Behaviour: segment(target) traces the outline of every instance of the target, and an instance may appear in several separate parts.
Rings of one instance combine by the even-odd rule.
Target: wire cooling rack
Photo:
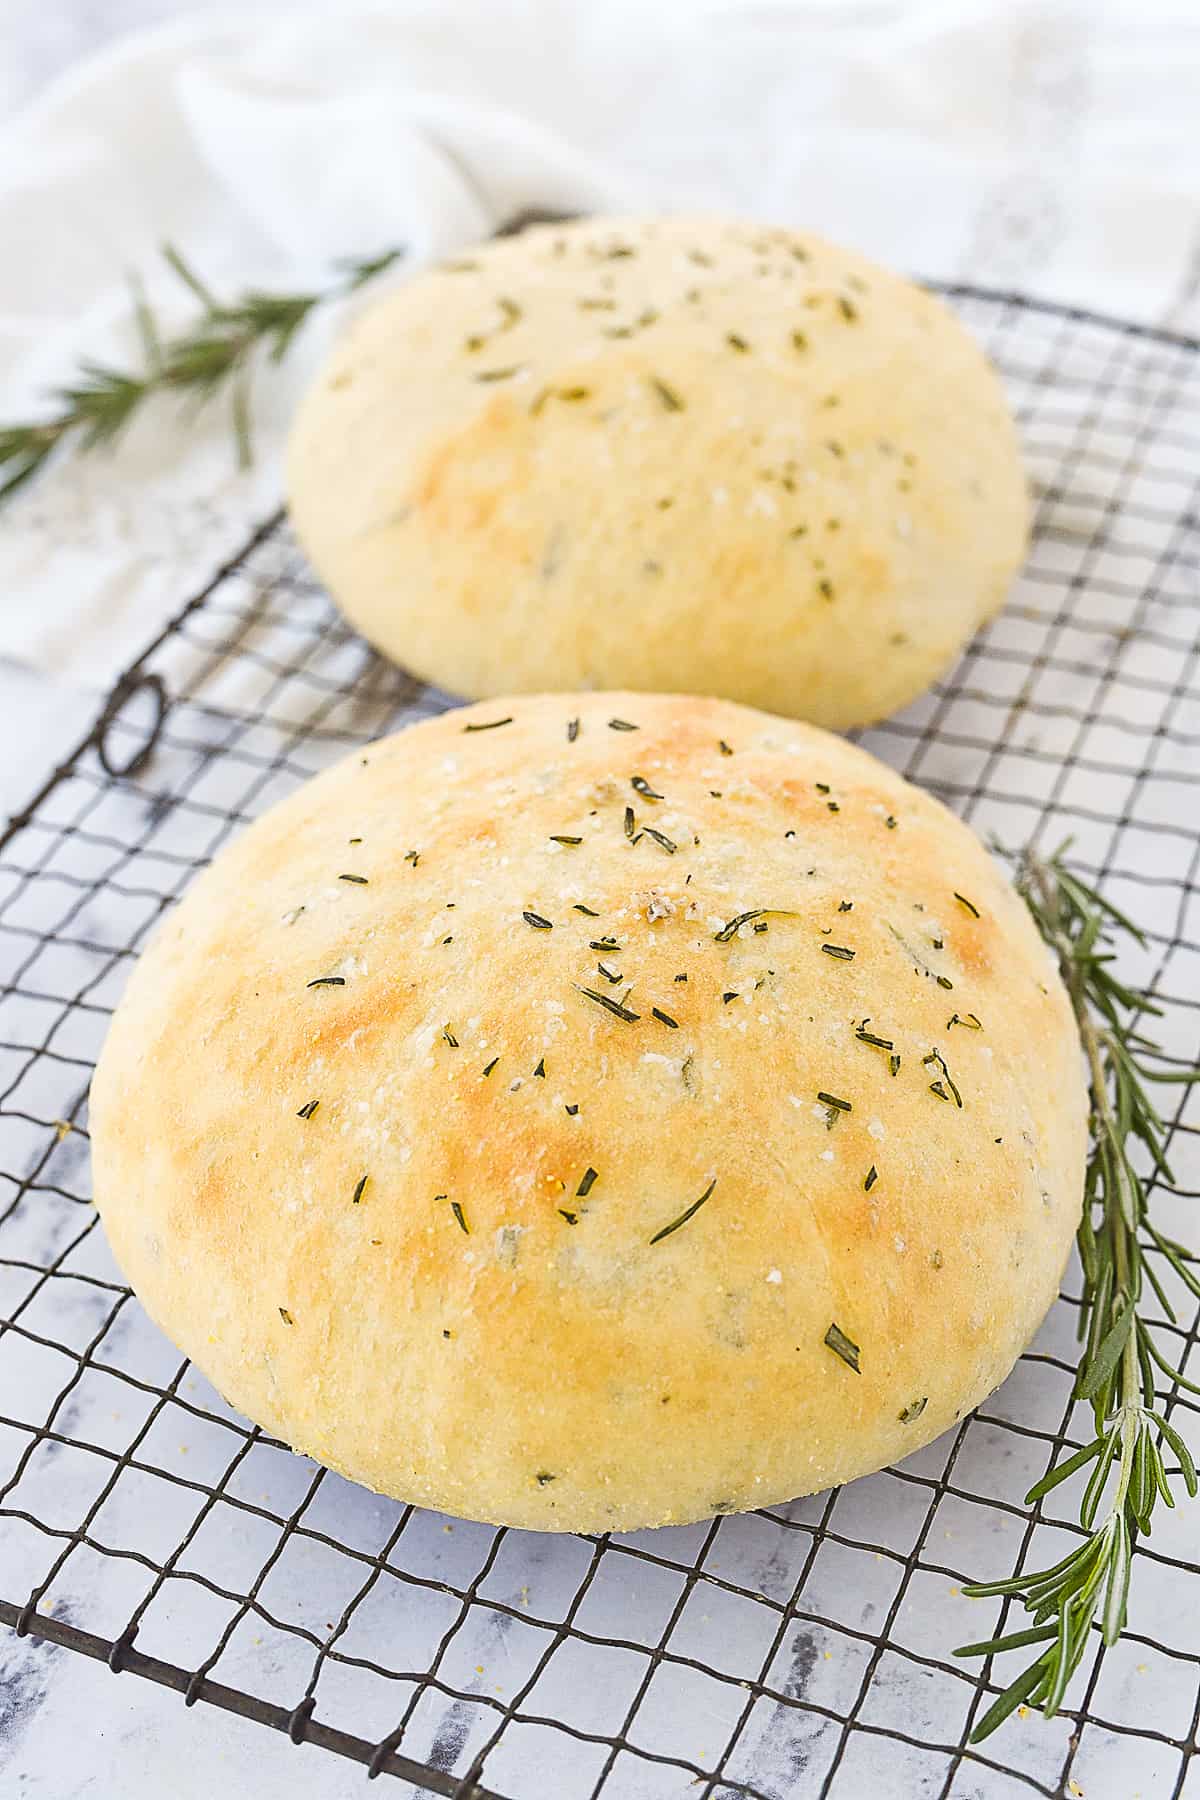
[[[96,726],[0,841],[0,1596],[0,1621],[335,1751],[416,1791],[466,1800],[776,1800],[1087,1794],[1090,1800],[1200,1794],[1194,1751],[1200,1703],[1200,1510],[1179,1509],[1136,1552],[1129,1635],[1112,1651],[1087,1657],[1056,1722],[1020,1713],[978,1749],[966,1741],[989,1696],[1014,1672],[951,1660],[954,1644],[986,1637],[1006,1609],[960,1596],[960,1583],[1056,1559],[1077,1530],[1071,1484],[1029,1513],[1021,1495],[1059,1452],[1089,1436],[1070,1401],[1078,1291],[1071,1285],[1006,1386],[955,1430],[896,1468],[837,1492],[693,1527],[607,1537],[545,1537],[447,1520],[358,1490],[247,1426],[151,1326],[121,1281],[90,1205],[85,1101],[94,1057],[132,961],[164,910],[237,827],[352,746],[447,704],[353,637],[308,575],[282,521],[274,520],[176,619],[124,678]],[[1194,1061],[1200,1032],[1200,610],[1197,605],[1200,344],[1012,297],[956,288],[949,296],[1001,366],[1022,425],[1036,496],[1036,545],[1011,603],[937,690],[864,741],[1008,847],[1074,838],[1072,857],[1147,927],[1148,949],[1126,971],[1158,993],[1167,1048]],[[1194,1241],[1200,1108],[1172,1122],[1177,1187],[1153,1195],[1166,1228]],[[1198,1317],[1190,1302],[1171,1347],[1194,1377]],[[1196,1403],[1174,1387],[1160,1401],[1197,1445]]]

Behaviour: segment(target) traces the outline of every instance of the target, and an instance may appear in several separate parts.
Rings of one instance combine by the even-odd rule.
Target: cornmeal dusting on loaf
[[[1029,918],[967,828],[858,749],[811,729],[710,700],[605,694],[514,698],[425,722],[318,777],[227,849],[159,932],[118,1011],[92,1092],[97,1201],[117,1254],[148,1307],[234,1403],[277,1436],[399,1497],[512,1524],[594,1530],[679,1521],[836,1482],[919,1446],[1000,1381],[1052,1297],[1078,1214],[1085,1102],[1068,1004]]]
[[[548,685],[713,691],[842,727],[880,716],[921,691],[1000,602],[1026,545],[1026,499],[1012,422],[985,358],[940,302],[893,274],[812,236],[720,219],[646,219],[540,228],[484,246],[470,260],[434,267],[384,296],[355,323],[300,410],[289,454],[290,507],[300,536],[349,618],[396,660],[453,691],[485,695]]]

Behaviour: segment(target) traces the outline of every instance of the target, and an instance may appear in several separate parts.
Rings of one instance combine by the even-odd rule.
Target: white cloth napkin
[[[328,282],[332,260],[407,245],[407,269],[485,235],[520,209],[725,209],[815,228],[915,274],[997,285],[1179,327],[1199,324],[1200,32],[1191,0],[1100,5],[806,0],[656,0],[401,0],[385,8],[350,4],[271,17],[217,13],[128,41],[68,75],[0,136],[0,420],[37,416],[46,389],[70,377],[80,360],[137,361],[128,276],[138,271],[167,331],[183,326],[196,304],[156,256],[169,238],[223,295],[251,283],[290,289]],[[341,319],[333,307],[309,325],[283,368],[256,381],[256,465],[239,474],[224,402],[198,414],[165,401],[151,406],[112,455],[62,461],[0,514],[0,651],[85,685],[104,684],[280,499],[279,452],[291,406]]]

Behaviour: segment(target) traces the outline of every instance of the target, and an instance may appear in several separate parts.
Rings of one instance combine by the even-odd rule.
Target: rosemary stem
[[[1042,860],[1029,856],[1028,869],[1052,926],[1050,944],[1066,984],[1088,1069],[1093,1108],[1102,1134],[1114,1136],[1118,1128],[1111,1106],[1100,1032],[1084,991],[1085,975],[1061,926],[1061,896]],[[1097,1416],[1097,1428],[1119,1428],[1121,1440],[1116,1486],[1099,1532],[1110,1537],[1126,1505],[1133,1469],[1133,1453],[1143,1421],[1135,1335],[1132,1329],[1124,1343],[1119,1366],[1119,1404],[1114,1410],[1107,1407]],[[1114,1268],[1113,1309],[1123,1300],[1134,1305],[1139,1296],[1131,1282],[1128,1239],[1117,1196],[1106,1188],[1104,1196],[1105,1229],[1112,1246]]]

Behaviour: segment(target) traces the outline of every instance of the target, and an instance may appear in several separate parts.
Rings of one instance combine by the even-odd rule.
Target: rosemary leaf
[[[649,1241],[652,1247],[671,1235],[687,1223],[711,1197],[717,1183],[715,1177],[701,1196],[694,1202],[677,1218],[654,1234]]]
[[[830,1325],[822,1341],[856,1373],[861,1373],[860,1362],[860,1349],[834,1322]]]

